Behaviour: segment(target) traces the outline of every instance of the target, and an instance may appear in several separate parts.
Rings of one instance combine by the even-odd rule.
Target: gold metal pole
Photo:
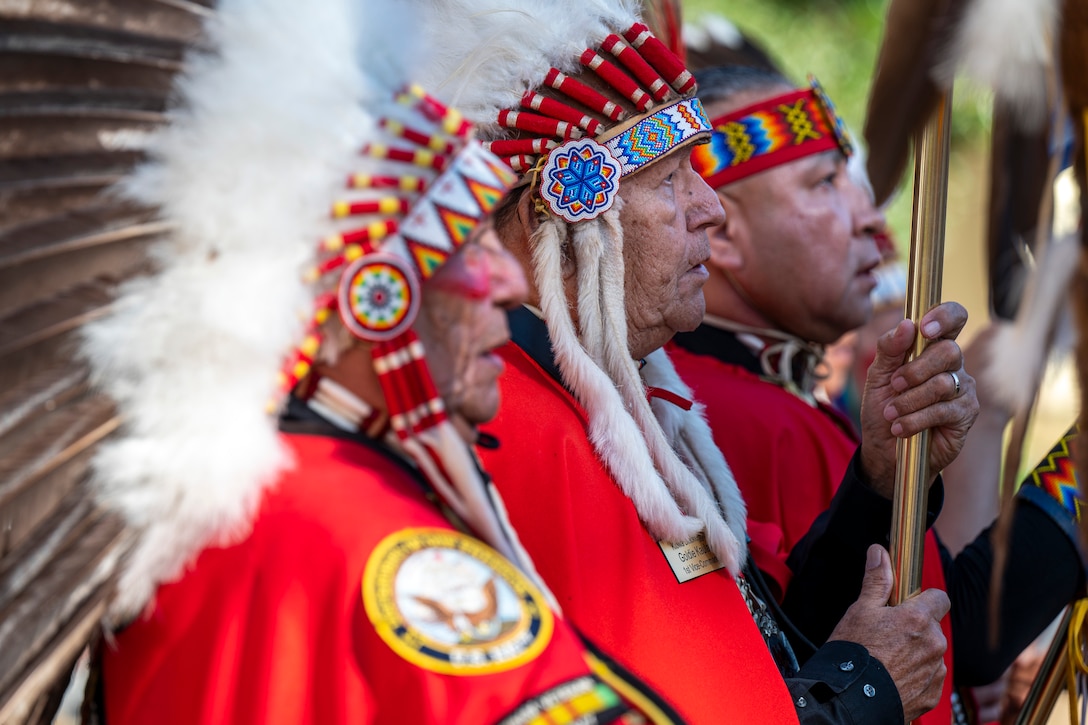
[[[1023,707],[1016,720],[1016,725],[1045,725],[1051,716],[1059,696],[1066,683],[1066,675],[1069,665],[1067,658],[1067,646],[1070,626],[1074,609],[1071,605],[1067,610],[1056,631],[1054,639],[1047,652],[1038,674],[1029,691]]]
[[[916,147],[915,181],[907,296],[905,312],[907,317],[917,323],[928,310],[940,302],[943,263],[945,215],[950,139],[951,90],[940,97],[937,108],[923,129]],[[896,576],[891,603],[897,605],[920,591],[923,544],[925,529],[929,436],[927,430],[908,439],[900,439],[897,446],[897,466],[890,542],[892,563]],[[918,333],[910,357],[915,359],[925,348],[925,339]]]

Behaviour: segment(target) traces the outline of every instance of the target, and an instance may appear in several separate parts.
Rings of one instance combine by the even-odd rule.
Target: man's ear
[[[527,304],[539,306],[539,294],[536,283],[530,237],[539,229],[541,221],[535,206],[533,192],[526,186],[512,191],[517,197],[509,200],[509,205],[495,217],[496,227],[501,243],[515,258],[524,271],[528,286],[528,295]]]
[[[719,192],[718,196],[725,212],[725,221],[721,224],[707,230],[710,247],[710,260],[712,265],[725,271],[733,271],[741,268],[744,264],[743,244],[738,244],[744,233],[744,220],[743,213],[736,201]]]
[[[523,228],[527,231],[527,236],[531,236],[536,231],[539,226],[539,220],[534,201],[534,196],[531,186],[528,186],[514,192],[520,194],[517,205],[517,215],[522,224]]]

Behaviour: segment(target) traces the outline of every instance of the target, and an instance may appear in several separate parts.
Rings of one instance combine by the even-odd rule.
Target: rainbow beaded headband
[[[759,102],[714,119],[712,123],[714,130],[710,142],[695,149],[692,154],[692,166],[712,187],[717,188],[780,165],[811,155],[837,149],[847,156],[852,154],[853,146],[848,132],[818,81],[810,77],[811,88],[797,90]]]
[[[552,67],[542,85],[551,96],[529,90],[523,95],[519,110],[503,109],[496,118],[499,125],[522,133],[519,138],[490,142],[487,147],[518,172],[539,171],[539,198],[550,212],[571,223],[592,220],[612,207],[618,194],[620,176],[633,174],[684,145],[707,138],[712,127],[694,93],[696,82],[681,60],[641,23],[635,23],[621,36],[610,33],[597,49],[586,49],[580,57],[580,63],[600,81],[613,98]]]

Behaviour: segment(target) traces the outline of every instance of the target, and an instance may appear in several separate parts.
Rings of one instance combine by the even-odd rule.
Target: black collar
[[[508,320],[511,332],[511,340],[520,348],[550,376],[562,386],[563,382],[556,362],[546,324],[527,307],[521,306],[508,312]]]
[[[394,463],[410,476],[428,496],[433,494],[432,486],[417,468],[409,463],[404,457],[382,442],[369,437],[360,432],[350,432],[334,426],[312,409],[300,399],[291,394],[278,422],[278,428],[282,433],[300,435],[313,435],[350,441],[364,446]]]
[[[702,324],[693,331],[680,333],[674,336],[673,341],[679,347],[694,354],[709,356],[722,362],[740,367],[758,376],[762,376],[763,372],[758,356],[731,331],[723,330],[706,324]]]

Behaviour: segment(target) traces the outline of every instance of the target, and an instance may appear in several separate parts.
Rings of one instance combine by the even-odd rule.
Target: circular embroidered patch
[[[370,341],[383,341],[392,339],[408,329],[417,314],[420,302],[419,285],[414,273],[404,261],[391,254],[376,253],[362,257],[351,264],[341,276],[338,305],[341,318],[347,328],[358,337]]]
[[[397,531],[381,541],[368,558],[362,582],[362,595],[367,615],[380,637],[400,656],[421,668],[445,674],[474,675],[506,671],[538,657],[550,640],[554,625],[553,615],[539,590],[512,564],[487,545],[458,531],[432,528],[413,528]]]
[[[587,138],[564,143],[550,152],[541,173],[540,195],[553,213],[572,223],[590,220],[611,208],[618,193],[622,167],[605,146]]]

